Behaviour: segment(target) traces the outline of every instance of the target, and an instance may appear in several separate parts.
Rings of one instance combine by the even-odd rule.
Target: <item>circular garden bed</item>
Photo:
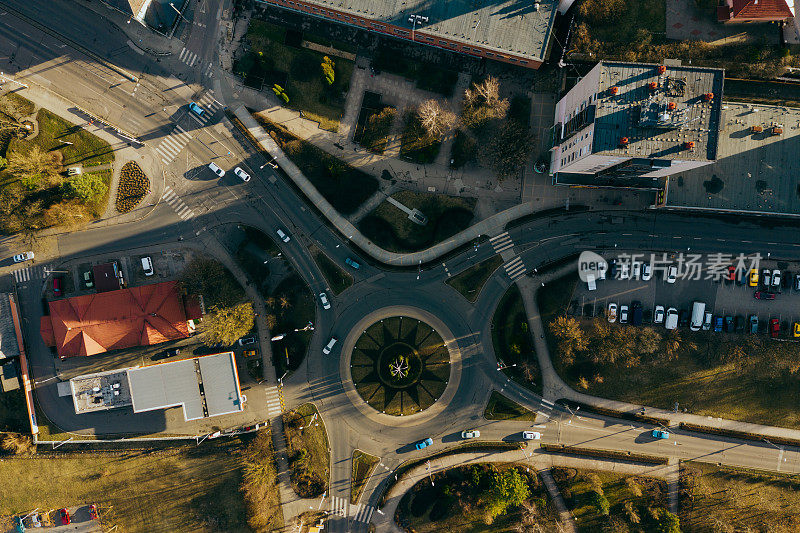
[[[441,395],[446,387],[450,371],[450,357],[441,335],[429,325],[417,319],[398,316],[384,319],[369,326],[355,343],[351,358],[351,375],[357,392],[371,407],[383,413],[398,416],[414,414],[431,406]]]

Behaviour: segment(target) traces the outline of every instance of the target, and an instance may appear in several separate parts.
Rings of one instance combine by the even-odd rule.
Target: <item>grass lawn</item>
[[[348,165],[320,149],[294,136],[285,128],[272,122],[258,113],[253,117],[269,132],[289,158],[293,161],[326,200],[340,213],[345,216],[354,213],[359,207],[379,189],[377,179]]]
[[[277,84],[283,87],[290,99],[286,107],[303,111],[304,117],[319,122],[322,129],[337,131],[344,111],[345,94],[349,88],[354,65],[352,61],[337,57],[331,57],[335,64],[334,71],[334,82],[331,86],[324,80],[321,66],[325,54],[308,49],[286,45],[286,29],[254,18],[250,23],[246,37],[251,49],[248,55],[237,63],[235,72],[247,78],[251,76],[263,78],[265,91]]]
[[[552,468],[553,476],[566,503],[575,518],[579,532],[614,531],[628,531],[632,533],[648,533],[654,531],[668,531],[658,527],[664,521],[660,514],[666,512],[667,487],[665,482],[654,478],[626,476],[600,471],[579,470],[570,468]]]
[[[474,216],[473,212],[476,202],[474,198],[464,198],[428,193],[420,193],[409,191],[400,191],[391,197],[410,209],[418,208],[427,218],[427,224],[422,226],[411,221],[406,213],[387,201],[382,202],[375,210],[359,222],[359,230],[377,245],[392,252],[412,252],[424,249],[446,240],[469,226]]]
[[[400,156],[418,164],[429,164],[435,161],[439,153],[441,146],[441,140],[428,135],[419,119],[418,115],[414,112],[407,112],[404,118],[404,127],[401,138]]]
[[[527,317],[518,287],[514,283],[504,295],[498,304],[492,320],[492,342],[497,359],[507,365],[502,371],[518,383],[538,394],[542,394],[542,379],[538,361],[528,327]]]
[[[12,391],[4,392],[0,391],[0,431],[16,432],[30,434],[30,425],[28,419],[24,393],[22,388]]]
[[[795,475],[762,472],[693,462],[683,462],[681,466],[681,488],[680,521],[684,531],[710,532],[717,531],[800,531],[800,482]],[[720,529],[722,524],[727,529]]]
[[[309,250],[324,276],[332,292],[336,295],[338,295],[353,284],[353,276],[341,268],[322,251],[317,247],[312,245]]]
[[[413,486],[401,499],[395,518],[398,524],[406,531],[421,533],[504,533],[515,531],[557,531],[556,526],[557,513],[548,498],[545,488],[536,475],[523,468],[510,465],[472,464],[451,469],[433,476],[433,485],[428,477]],[[487,503],[487,494],[490,490],[488,478],[494,472],[506,470],[516,468],[528,490],[529,495],[520,506],[512,506],[492,520]],[[516,529],[522,525],[532,529]],[[538,524],[541,529],[534,529],[533,524]]]
[[[595,328],[608,326],[613,346],[600,349],[592,345],[584,352],[578,352],[572,362],[565,359],[550,326],[545,328],[554,366],[562,378],[571,386],[592,395],[672,410],[676,401],[691,413],[783,427],[800,428],[800,416],[796,400],[800,395],[800,375],[792,372],[800,360],[800,344],[791,342],[776,342],[763,335],[730,334],[681,330],[668,334],[660,327],[634,328],[608,323],[602,318],[579,320],[581,329],[591,342],[599,342]],[[539,292],[539,309],[547,326],[567,308],[577,277],[571,276],[554,282]],[[606,360],[605,355],[612,347],[632,346],[631,352],[612,362]],[[646,350],[641,337],[637,338],[633,335],[652,336],[656,341]]]
[[[529,421],[535,421],[536,414],[509,399],[496,391],[492,391],[489,401],[484,412],[484,417],[488,420],[506,420]]]
[[[374,469],[380,461],[380,458],[371,455],[356,449],[353,453],[352,458],[351,490],[350,499],[351,504],[357,503]]]
[[[495,255],[485,260],[472,266],[460,273],[448,279],[446,283],[455,289],[471,302],[475,302],[483,286],[496,269],[503,263],[502,259],[499,255]]]
[[[21,458],[8,458],[0,463],[0,478],[15,481],[0,485],[0,515],[24,513],[36,508],[49,509],[97,503],[105,524],[119,526],[119,530],[132,532],[175,531],[247,531],[244,502],[239,490],[241,479],[241,442],[237,439],[221,439],[216,441],[207,441],[201,446],[184,446],[151,452],[61,454],[57,457],[37,456]]]
[[[330,461],[328,440],[323,420],[314,404],[306,403],[289,412],[283,414],[283,418],[287,444],[287,451],[290,463],[290,477],[293,490],[300,496],[304,498],[313,498],[321,496],[326,491],[328,486]]]

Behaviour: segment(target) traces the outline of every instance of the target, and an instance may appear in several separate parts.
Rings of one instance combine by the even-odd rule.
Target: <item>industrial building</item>
[[[470,0],[454,0],[435,2],[415,0],[257,0],[261,3],[303,13],[342,24],[385,35],[476,57],[485,58],[535,69],[540,67],[547,57],[551,46],[551,36],[555,17],[562,2],[566,8],[573,2],[554,0],[528,1],[508,0],[486,3],[477,3]]]
[[[556,107],[550,171],[556,184],[602,187],[661,188],[665,177],[711,164],[717,159],[724,70],[675,64],[665,65],[612,62],[600,62],[560,99]]]

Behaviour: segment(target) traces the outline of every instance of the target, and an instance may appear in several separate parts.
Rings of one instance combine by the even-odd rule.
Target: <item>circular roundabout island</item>
[[[450,354],[441,336],[433,327],[418,319],[405,316],[394,316],[372,323],[356,341],[351,354],[351,375],[356,391],[366,403],[376,410],[387,415],[401,416],[414,414],[426,409],[439,399],[447,386],[450,373]]]

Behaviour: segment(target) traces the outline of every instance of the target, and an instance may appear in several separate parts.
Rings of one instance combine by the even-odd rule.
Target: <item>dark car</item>
[[[653,319],[653,311],[650,309],[646,309],[648,310],[644,310],[642,318],[642,323],[645,324],[651,324]]]
[[[719,316],[715,316],[714,319],[714,324],[713,328],[714,332],[721,332],[723,328],[724,320],[723,322],[723,317]]]
[[[784,271],[782,276],[780,285],[781,289],[787,290],[791,288],[792,280],[794,279],[794,275],[788,271]]]
[[[755,299],[766,300],[775,300],[776,296],[774,293],[763,291],[757,291],[753,294]]]
[[[151,361],[156,361],[168,358],[174,356],[180,355],[180,348],[173,348],[163,351],[165,352],[160,352],[151,356]]]
[[[678,323],[680,327],[687,327],[689,324],[690,319],[690,315],[688,311],[684,309],[685,310],[680,310]]]
[[[348,257],[345,259],[345,263],[349,266],[356,270],[360,269],[360,264],[352,259]]]
[[[630,323],[634,326],[638,326],[642,325],[643,317],[643,307],[640,301],[632,301],[631,316]]]
[[[742,315],[738,315],[734,318],[735,330],[737,332],[743,332],[745,328],[745,320],[743,316]]]
[[[780,324],[778,318],[772,318],[769,322],[769,330],[771,338],[777,338],[780,332]]]
[[[759,321],[757,315],[750,315],[749,320],[750,328],[749,330],[751,334],[756,334],[758,331]]]
[[[589,303],[588,303],[584,305],[583,313],[585,317],[593,317],[594,315],[594,308],[593,304]]]
[[[618,269],[617,263],[616,259],[611,259],[608,263],[608,274],[611,279],[615,279],[617,275]]]
[[[725,319],[725,331],[729,333],[730,333],[734,331],[734,320],[732,316],[726,316]]]

